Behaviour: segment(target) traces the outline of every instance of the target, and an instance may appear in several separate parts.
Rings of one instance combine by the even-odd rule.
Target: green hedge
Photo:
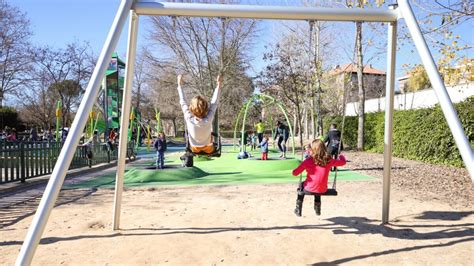
[[[431,163],[458,166],[463,166],[463,162],[439,105],[433,108],[401,111],[394,111],[393,152],[394,155],[402,158],[418,160]],[[383,152],[384,130],[384,112],[366,114],[365,129],[364,135],[365,139],[364,150],[381,153]],[[472,147],[474,144],[474,97],[471,97],[466,100],[455,105],[465,131]],[[356,147],[357,139],[357,117],[346,117],[345,128],[343,137],[345,146],[352,147]],[[336,123],[340,126],[342,121],[342,117],[326,117],[324,121],[325,131],[329,127],[330,123]]]

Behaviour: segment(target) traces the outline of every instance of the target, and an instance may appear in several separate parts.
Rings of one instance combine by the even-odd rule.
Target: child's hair
[[[201,119],[205,118],[208,114],[208,112],[209,108],[208,103],[203,97],[199,96],[194,96],[190,103],[189,110],[194,116]]]
[[[324,142],[319,139],[317,139],[312,141],[311,148],[312,152],[311,155],[315,164],[321,166],[326,166],[329,162],[331,160],[331,156],[328,153],[325,145]]]
[[[160,131],[158,134],[158,138],[162,137],[165,138],[165,135],[163,131]]]
[[[311,149],[311,144],[307,144],[305,147],[306,151],[307,150]]]
[[[267,134],[266,133],[263,137],[264,139],[269,140],[269,135]]]

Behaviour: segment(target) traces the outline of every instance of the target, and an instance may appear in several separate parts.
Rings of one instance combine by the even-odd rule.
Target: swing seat
[[[214,148],[214,150],[212,153],[200,152],[196,153],[191,150],[188,138],[186,148],[187,153],[191,154],[194,156],[200,156],[217,157],[221,157],[221,138],[218,134],[213,132],[213,133],[210,134],[213,136],[214,140],[213,144]]]
[[[330,196],[337,196],[338,194],[337,190],[333,188],[329,188],[325,193],[320,193],[310,192],[303,189],[302,191],[300,188],[297,189],[298,195],[309,195]]]

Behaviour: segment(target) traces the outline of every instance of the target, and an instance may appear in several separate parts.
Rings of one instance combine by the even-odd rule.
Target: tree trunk
[[[316,82],[317,104],[317,132],[318,136],[322,136],[323,134],[322,123],[321,102],[321,91],[322,93],[321,84],[321,69],[322,71],[320,60],[320,23],[316,21],[315,26],[316,24],[315,39],[315,54],[314,61],[316,78]]]
[[[304,122],[304,127],[305,139],[308,139],[309,138],[308,123],[308,112],[307,103],[305,103],[304,106],[303,112],[304,118],[303,116]]]
[[[357,68],[358,90],[359,103],[358,110],[358,126],[357,149],[359,150],[363,150],[364,142],[364,134],[365,98],[365,92],[363,82],[363,66],[362,43],[362,22],[356,22],[356,40],[357,62]]]
[[[174,133],[174,137],[177,137],[177,131],[176,122],[176,118],[172,118],[173,129]]]
[[[137,100],[136,107],[139,111],[140,110],[141,94],[141,85],[138,85],[137,88]]]
[[[311,98],[311,103],[310,101],[311,106],[310,110],[311,120],[311,137],[313,141],[316,137],[316,131],[315,114],[314,110],[315,108],[315,100],[314,93],[311,93],[314,95]]]
[[[4,94],[3,89],[0,89],[0,108],[3,108],[3,103],[4,97],[3,96]]]
[[[293,115],[293,124],[294,124],[293,126],[294,132],[293,132],[296,137],[297,134],[297,130],[296,132],[297,126],[297,110],[295,110],[295,113]]]

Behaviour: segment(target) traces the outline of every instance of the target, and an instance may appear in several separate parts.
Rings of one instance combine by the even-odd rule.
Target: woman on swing
[[[191,151],[194,153],[201,153],[212,154],[214,151],[214,147],[211,134],[212,130],[212,122],[215,115],[219,99],[221,92],[222,76],[217,76],[217,86],[214,91],[210,104],[201,96],[194,96],[189,104],[186,102],[182,88],[182,75],[178,75],[177,79],[178,85],[179,102],[181,106],[184,116],[188,133],[188,137]]]

